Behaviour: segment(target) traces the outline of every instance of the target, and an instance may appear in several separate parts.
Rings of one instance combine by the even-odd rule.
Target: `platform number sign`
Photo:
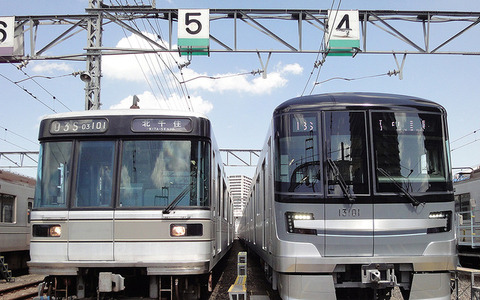
[[[15,22],[14,17],[0,17],[0,56],[12,56],[14,51],[14,36]]]
[[[209,9],[178,9],[178,45],[181,55],[208,55],[209,47]]]
[[[359,48],[360,44],[359,15],[358,11],[353,10],[349,11],[333,10],[328,10],[328,26],[325,32],[325,37],[326,47],[329,51],[328,55],[334,55],[341,56],[339,55],[351,56],[354,52],[354,48]]]

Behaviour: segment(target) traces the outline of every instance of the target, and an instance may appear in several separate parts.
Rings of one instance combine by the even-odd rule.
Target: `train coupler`
[[[362,283],[372,285],[376,288],[382,288],[393,287],[397,285],[397,279],[395,273],[393,264],[388,264],[380,263],[382,264],[375,263],[367,265],[362,265]]]

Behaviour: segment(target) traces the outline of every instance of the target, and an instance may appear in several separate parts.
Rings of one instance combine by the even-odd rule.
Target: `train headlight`
[[[171,236],[185,236],[186,232],[186,226],[182,225],[176,225],[172,224],[171,227]]]
[[[203,234],[203,225],[201,224],[170,224],[170,236],[174,237],[191,236],[202,236]]]
[[[32,233],[33,237],[61,237],[62,230],[61,229],[61,225],[57,224],[53,225],[35,224],[32,229]]]
[[[285,213],[286,217],[287,227],[287,232],[291,233],[308,234],[312,234],[316,235],[317,231],[314,229],[305,229],[295,227],[295,220],[313,220],[314,218],[313,213],[307,213],[291,212],[287,212]]]
[[[445,222],[445,226],[439,227],[427,228],[427,233],[432,233],[447,232],[451,230],[452,218],[452,212],[450,211],[438,211],[436,212],[431,212],[429,215],[429,219],[443,219],[447,222]]]
[[[61,226],[59,225],[54,225],[56,226],[51,226],[49,229],[49,236],[52,237],[60,237],[61,235]]]

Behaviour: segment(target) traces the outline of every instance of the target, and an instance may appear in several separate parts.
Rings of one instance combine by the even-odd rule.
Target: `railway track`
[[[18,278],[17,282],[0,283],[0,299],[4,300],[17,299],[32,299],[38,295],[38,285],[43,281],[43,277],[31,275],[26,275],[28,276],[23,276]]]

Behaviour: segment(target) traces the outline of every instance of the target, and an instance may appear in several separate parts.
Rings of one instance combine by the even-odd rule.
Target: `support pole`
[[[87,72],[92,80],[86,81],[85,88],[85,110],[93,110],[100,109],[100,91],[101,69],[101,50],[92,50],[89,48],[94,48],[99,49],[102,45],[102,12],[96,11],[92,13],[89,12],[90,16],[88,19],[87,30],[87,44],[86,67]],[[89,0],[89,8],[93,9],[96,8],[101,8],[101,0]]]

